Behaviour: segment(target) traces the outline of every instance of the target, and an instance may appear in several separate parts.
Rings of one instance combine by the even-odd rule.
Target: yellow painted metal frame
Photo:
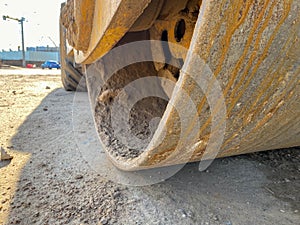
[[[90,64],[100,58],[106,53],[113,48],[115,44],[119,41],[130,28],[152,0],[114,0],[110,1],[96,0],[92,1],[90,0],[83,4],[78,4],[79,8],[74,11],[77,13],[84,13],[84,15],[93,13],[93,17],[90,22],[84,21],[87,17],[74,16],[79,20],[78,24],[86,24],[91,23],[92,25],[91,31],[88,26],[82,26],[81,33],[90,38],[89,40],[85,39],[80,39],[84,42],[89,44],[86,51],[74,50],[76,63]],[[80,0],[76,0],[76,2],[80,2]],[[83,21],[80,21],[82,17]]]

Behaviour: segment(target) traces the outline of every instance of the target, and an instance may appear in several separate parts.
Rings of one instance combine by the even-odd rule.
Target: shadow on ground
[[[72,105],[74,94],[57,88],[46,97],[19,128],[17,133],[12,139],[13,148],[31,154],[30,159],[22,170],[14,198],[11,205],[8,224],[96,224],[100,221],[104,224],[247,224],[296,224],[299,218],[299,161],[299,149],[296,148],[265,153],[252,154],[215,160],[206,172],[198,172],[198,163],[188,164],[176,175],[161,183],[144,187],[128,187],[108,181],[92,171],[87,163],[83,160],[74,140],[74,134],[72,130]]]

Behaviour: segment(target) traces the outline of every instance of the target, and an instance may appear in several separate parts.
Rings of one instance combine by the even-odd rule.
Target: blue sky
[[[50,39],[54,41],[56,45],[59,45],[59,27],[58,22],[59,20],[60,6],[62,2],[65,2],[65,0],[0,0],[0,51],[12,49],[13,50],[17,50],[18,46],[21,46],[21,25],[19,25],[17,21],[12,20],[8,20],[4,21],[2,18],[3,15],[7,15],[12,17],[17,18],[25,17],[26,21],[24,24],[25,47],[45,46],[48,45],[52,47],[54,46],[53,42]]]

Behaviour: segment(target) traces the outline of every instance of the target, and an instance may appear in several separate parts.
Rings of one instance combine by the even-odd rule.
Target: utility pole
[[[22,66],[25,67],[26,67],[25,52],[24,36],[24,32],[23,23],[25,20],[24,16],[23,18],[22,16],[21,19],[14,18],[9,16],[3,16],[3,20],[10,19],[17,21],[21,24],[21,28],[22,42]]]
[[[24,32],[23,23],[25,20],[25,18],[23,17],[20,19],[21,27],[22,43],[22,66],[25,67],[26,67],[25,51],[24,36]]]

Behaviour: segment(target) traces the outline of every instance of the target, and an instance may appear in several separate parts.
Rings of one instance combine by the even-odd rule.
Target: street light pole
[[[21,26],[22,43],[22,66],[25,67],[26,67],[25,51],[24,36],[23,21],[24,23],[25,19],[23,16],[20,20]]]
[[[3,16],[3,20],[10,19],[17,21],[21,24],[21,28],[22,42],[22,66],[25,67],[26,67],[25,51],[24,36],[24,32],[23,23],[25,20],[24,16],[23,18],[22,16],[21,19],[14,18],[9,16]]]

